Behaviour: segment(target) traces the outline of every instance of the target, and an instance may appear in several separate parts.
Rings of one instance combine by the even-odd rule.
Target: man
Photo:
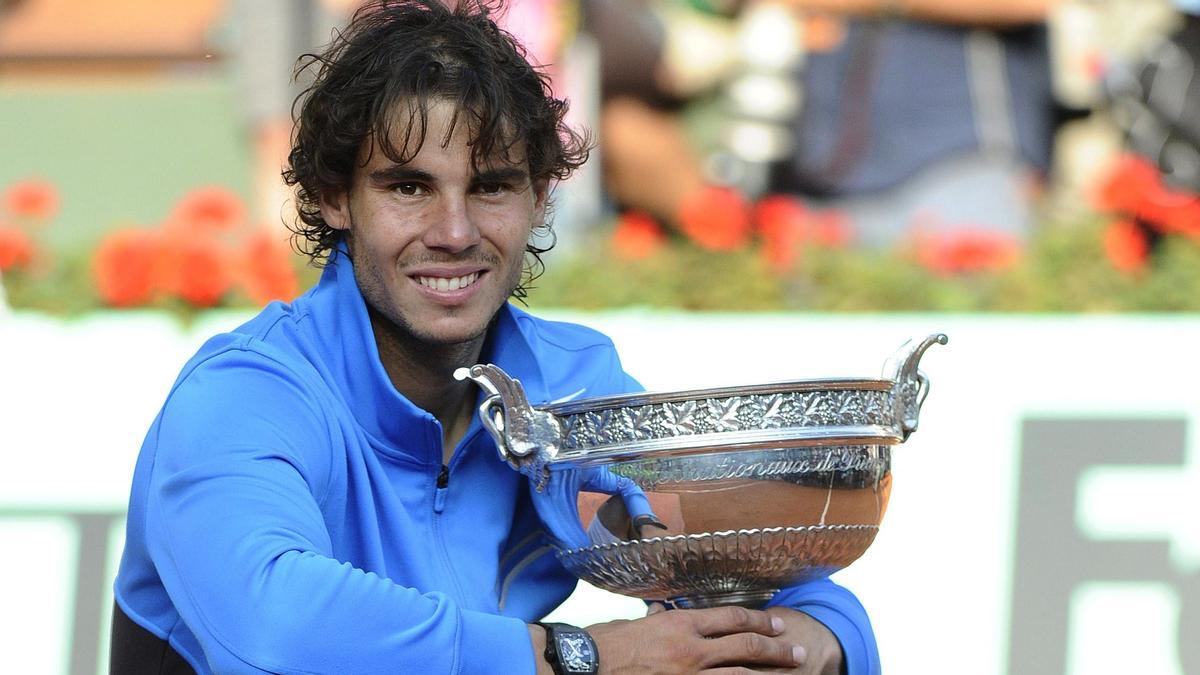
[[[451,11],[434,0],[376,1],[362,10],[324,55],[311,57],[318,70],[300,112],[286,180],[297,187],[300,230],[314,256],[329,256],[319,285],[289,306],[276,303],[232,333],[215,337],[186,365],[145,441],[135,472],[124,557],[115,587],[113,672],[307,672],[551,673],[563,667],[546,659],[547,630],[534,623],[567,597],[576,582],[554,558],[534,512],[526,480],[504,464],[474,414],[478,391],[453,377],[454,369],[486,360],[521,379],[534,404],[582,390],[591,396],[627,391],[637,385],[622,369],[609,340],[584,327],[538,320],[506,303],[520,295],[531,232],[544,225],[551,181],[567,177],[586,157],[586,142],[563,125],[564,106],[482,7],[468,2]],[[574,637],[590,642],[601,672],[694,672],[725,665],[813,672],[872,672],[878,669],[871,627],[854,597],[829,581],[784,590],[770,612],[730,608],[657,612],[645,618],[594,625]]]

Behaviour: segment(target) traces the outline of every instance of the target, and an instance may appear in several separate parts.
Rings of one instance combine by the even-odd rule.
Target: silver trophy
[[[685,391],[600,397],[532,407],[520,383],[492,364],[456,371],[458,379],[470,378],[486,392],[478,413],[506,462],[531,479],[533,501],[566,569],[592,584],[613,592],[687,608],[734,604],[759,608],[781,587],[826,576],[852,563],[864,553],[877,534],[891,492],[891,446],[904,442],[915,429],[929,385],[917,362],[932,344],[948,342],[944,334],[934,334],[917,343],[905,345],[885,370],[895,373],[891,379],[825,379]]]

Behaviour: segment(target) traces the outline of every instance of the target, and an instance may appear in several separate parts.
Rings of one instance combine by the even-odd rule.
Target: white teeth
[[[465,276],[449,278],[441,277],[429,277],[421,276],[417,277],[417,281],[424,286],[439,291],[446,291],[457,290],[471,285],[479,278],[479,273],[475,272]]]

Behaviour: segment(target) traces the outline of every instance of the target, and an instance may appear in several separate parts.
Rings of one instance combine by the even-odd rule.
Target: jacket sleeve
[[[348,480],[345,462],[332,461],[339,427],[328,423],[311,382],[262,356],[233,351],[220,354],[186,375],[174,389],[151,438],[157,447],[147,506],[147,537],[151,558],[182,620],[198,640],[213,671],[222,673],[413,672],[494,673],[498,663],[515,672],[534,672],[527,626],[518,619],[465,610],[443,594],[418,592],[336,558],[323,512],[339,513],[337,505],[323,503],[341,493],[328,490],[332,480]]]
[[[767,605],[788,607],[808,614],[828,627],[839,641],[843,651],[847,675],[879,675],[881,667],[873,630],[865,610],[857,599],[850,591],[827,578],[784,588]]]

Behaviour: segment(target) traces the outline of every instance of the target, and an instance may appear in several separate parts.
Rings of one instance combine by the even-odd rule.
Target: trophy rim
[[[558,415],[571,415],[608,409],[724,398],[778,394],[857,390],[888,392],[895,388],[897,381],[888,379],[846,377],[793,380],[681,390],[649,391],[581,398],[569,401],[548,403],[532,406],[538,410]]]
[[[554,471],[650,459],[666,459],[723,453],[755,452],[813,447],[834,449],[838,448],[872,446],[895,446],[903,443],[902,435],[893,428],[880,425],[864,425],[784,429],[755,429],[623,442],[561,451],[546,463]]]

